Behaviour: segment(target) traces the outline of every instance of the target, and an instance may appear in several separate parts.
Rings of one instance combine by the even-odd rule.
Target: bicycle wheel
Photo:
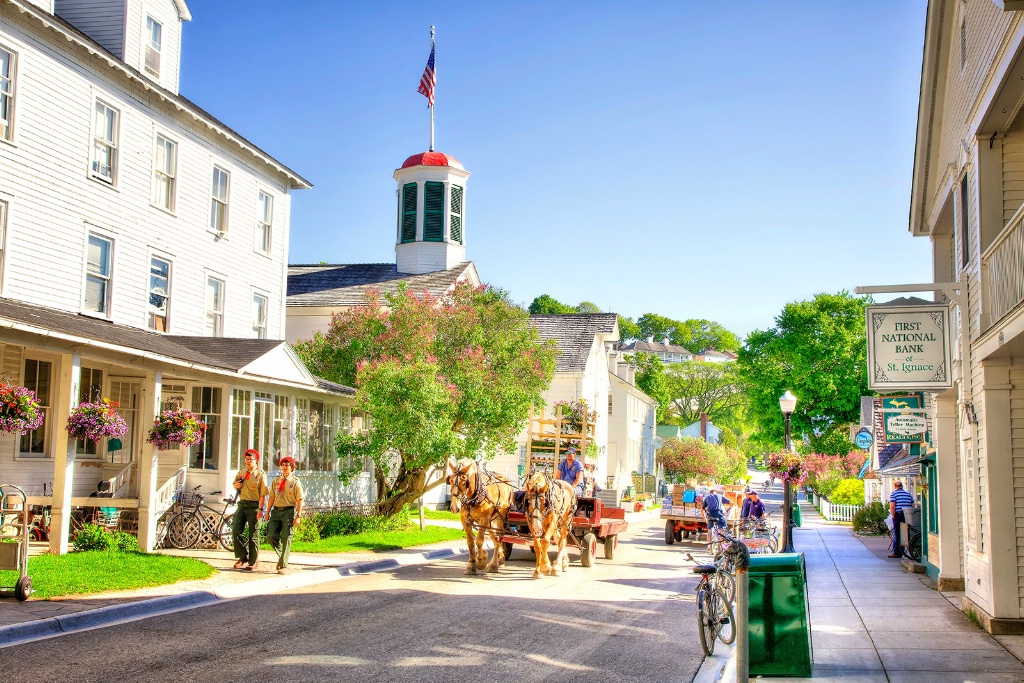
[[[195,546],[200,537],[202,529],[202,523],[198,513],[193,510],[186,510],[175,515],[168,524],[167,535],[167,542],[175,549],[189,549]]]
[[[736,634],[735,621],[733,610],[729,600],[728,601],[720,587],[719,589],[715,590],[711,600],[712,609],[711,613],[713,617],[716,637],[727,645],[734,643]]]
[[[909,531],[908,545],[907,549],[910,556],[915,562],[920,562],[922,557],[921,537],[920,533],[913,529]]]
[[[218,532],[219,542],[222,548],[229,551],[233,550],[232,523],[233,515],[228,515],[222,519]]]
[[[713,654],[716,637],[716,633],[713,621],[711,617],[712,614],[709,602],[712,590],[703,588],[698,592],[697,603],[698,608],[697,615],[701,646],[706,656],[712,656]]]
[[[720,588],[729,603],[735,602],[735,588],[736,590],[735,578],[731,571],[720,568],[716,574],[718,587]]]

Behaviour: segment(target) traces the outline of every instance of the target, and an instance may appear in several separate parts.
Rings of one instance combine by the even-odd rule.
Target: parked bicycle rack
[[[0,592],[14,595],[18,601],[25,601],[32,592],[32,580],[27,571],[29,548],[29,508],[24,490],[13,484],[0,484],[0,570],[19,570],[19,578],[13,587],[4,589],[0,586]]]

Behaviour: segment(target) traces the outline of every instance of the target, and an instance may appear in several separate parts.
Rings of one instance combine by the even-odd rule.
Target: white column
[[[930,493],[937,497],[939,553],[938,567],[939,571],[938,581],[940,590],[963,590],[963,583],[961,537],[959,533],[960,511],[958,500],[957,464],[959,459],[959,438],[957,430],[957,403],[955,391],[949,391],[947,396],[940,396],[935,399],[936,410],[934,424],[937,448],[936,491]],[[953,585],[948,588],[943,588],[944,583]]]
[[[225,493],[222,497],[230,497],[232,488],[229,484],[234,473],[231,460],[231,409],[232,389],[231,385],[225,385],[222,389],[221,401],[219,406],[222,429],[217,445],[219,460],[220,480],[219,489]]]
[[[159,449],[154,445],[146,443],[144,436],[137,466],[139,481],[138,538],[139,548],[147,553],[155,547],[157,522],[155,505],[158,480]],[[160,411],[162,386],[162,371],[147,370],[142,390],[140,423],[147,434]]]
[[[55,369],[55,384],[57,389],[53,406],[45,427],[52,438],[52,450],[54,461],[53,504],[51,510],[50,533],[49,540],[51,553],[63,554],[67,552],[71,513],[71,500],[73,493],[73,476],[75,460],[75,441],[69,439],[65,428],[71,409],[78,404],[81,362],[79,354],[61,354]]]

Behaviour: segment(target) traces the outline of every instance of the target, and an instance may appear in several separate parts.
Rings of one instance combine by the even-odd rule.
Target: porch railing
[[[111,493],[111,498],[120,498],[127,497],[129,493],[131,481],[131,472],[134,466],[134,463],[128,463],[125,467],[113,476],[106,480],[108,483],[107,491]]]
[[[1024,219],[1024,205],[1023,203],[998,236],[982,255],[981,260],[982,301],[981,332],[989,329],[1024,300],[1024,228],[1021,223]]]
[[[827,498],[821,497],[818,499],[820,504],[819,511],[822,517],[830,521],[838,521],[849,522],[853,520],[854,514],[864,506],[860,505],[833,504]]]
[[[154,519],[158,519],[168,510],[172,507],[175,501],[175,494],[184,488],[185,481],[188,468],[183,466],[157,490],[154,502],[155,515]]]

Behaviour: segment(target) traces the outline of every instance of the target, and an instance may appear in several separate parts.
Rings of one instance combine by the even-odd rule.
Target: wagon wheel
[[[18,601],[25,601],[31,594],[33,590],[31,577],[26,575],[20,578],[15,585],[15,596]]]
[[[675,541],[675,533],[674,528],[675,524],[673,520],[667,520],[665,528],[665,543],[668,545],[672,545]]]
[[[674,540],[677,542],[682,542],[683,540],[683,530],[679,530],[674,532]]]
[[[614,556],[614,552],[617,545],[617,534],[613,534],[604,538],[604,555],[607,560],[612,560]]]
[[[505,559],[508,560],[510,557],[513,547],[513,542],[504,542],[502,545]]]
[[[690,537],[691,531],[688,529],[684,528],[681,533],[682,533],[682,538],[687,539]]]
[[[580,548],[581,552],[581,565],[584,567],[591,567],[596,553],[596,547],[597,541],[596,536],[592,533],[588,533],[582,538],[582,543]]]

